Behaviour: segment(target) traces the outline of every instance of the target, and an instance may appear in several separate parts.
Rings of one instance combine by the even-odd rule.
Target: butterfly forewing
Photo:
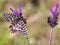
[[[3,15],[3,19],[8,22],[14,22],[14,21],[16,17],[15,15],[11,13],[12,14],[8,13],[4,13]]]

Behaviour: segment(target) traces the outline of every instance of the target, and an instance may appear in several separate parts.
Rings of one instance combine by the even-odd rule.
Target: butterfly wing
[[[13,25],[13,24],[9,26],[10,30],[12,33],[17,32],[21,35],[27,37],[28,35],[28,33],[26,25],[23,21],[24,20],[19,20],[18,23],[17,23]]]
[[[3,15],[3,19],[8,22],[13,22],[15,20],[16,16],[13,14],[8,13],[4,13]]]
[[[23,20],[19,20],[17,24],[15,24],[15,28],[19,34],[21,34],[23,36],[28,36],[28,32],[27,29],[26,24]]]
[[[19,25],[20,30],[18,32],[22,34],[24,36],[28,36],[28,30],[27,32],[26,22],[25,24],[23,20],[22,19],[20,23],[19,21],[20,25],[19,23],[20,27]]]
[[[14,25],[10,25],[9,28],[11,33],[13,33],[17,32],[17,31]]]

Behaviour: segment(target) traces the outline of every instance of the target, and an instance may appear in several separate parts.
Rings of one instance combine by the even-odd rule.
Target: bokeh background
[[[23,6],[23,10],[22,11],[24,18],[28,19],[27,20],[27,26],[29,35],[28,35],[30,42],[31,45],[48,45],[49,41],[50,37],[49,39],[50,35],[50,29],[51,29],[47,22],[48,17],[52,15],[51,14],[49,10],[49,8],[54,8],[57,2],[58,3],[59,3],[60,6],[60,0],[0,0],[0,45],[27,45],[27,42],[25,38],[17,33],[12,34],[11,32],[10,34],[9,28],[8,28],[10,24],[10,23],[5,22],[2,17],[3,13],[8,12],[12,12],[8,9],[10,8],[13,7],[11,8],[18,9],[18,7],[21,3]],[[53,34],[52,45],[60,45],[60,15],[57,17],[59,17],[58,21],[58,25],[53,29]],[[60,12],[60,8],[59,11],[57,12]]]

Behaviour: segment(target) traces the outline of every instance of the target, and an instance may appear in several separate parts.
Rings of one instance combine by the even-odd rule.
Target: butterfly
[[[12,33],[17,32],[24,36],[28,36],[28,33],[26,25],[26,20],[27,19],[23,18],[22,13],[20,13],[20,16],[16,16],[15,14],[9,13],[5,13],[3,14],[3,18],[7,23],[8,21],[11,25],[10,24],[9,28]]]

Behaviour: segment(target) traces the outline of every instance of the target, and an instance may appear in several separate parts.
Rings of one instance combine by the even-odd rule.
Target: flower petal
[[[57,2],[55,10],[56,14],[59,7],[59,4]]]
[[[51,9],[50,7],[50,11],[52,14],[52,16],[56,15],[57,11],[59,7],[58,3],[57,2],[55,9]]]
[[[17,10],[13,10],[11,7],[10,9],[17,17],[19,14]]]
[[[53,10],[53,9],[50,8],[50,11],[51,13],[53,17],[55,14]]]
[[[20,6],[18,8],[19,12],[22,13],[22,4],[20,4]]]

